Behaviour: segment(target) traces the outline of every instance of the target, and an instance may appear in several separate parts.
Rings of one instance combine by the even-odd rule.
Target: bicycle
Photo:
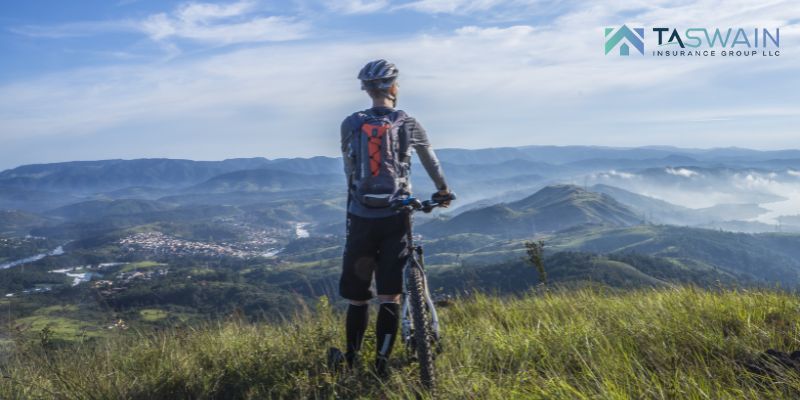
[[[405,217],[407,246],[406,250],[409,255],[404,266],[404,284],[402,296],[401,321],[401,339],[412,359],[416,359],[420,365],[420,374],[422,385],[428,389],[433,389],[435,381],[434,361],[435,355],[441,351],[440,325],[434,302],[429,292],[424,267],[423,250],[421,246],[415,245],[413,241],[412,220],[411,216],[416,211],[430,212],[435,208],[445,206],[445,203],[456,199],[455,194],[451,193],[445,196],[434,195],[431,200],[421,201],[414,197],[410,196],[393,201],[390,207],[403,213]],[[344,362],[344,354],[337,348],[333,347],[328,350],[328,367],[335,370]]]
[[[407,250],[409,255],[404,268],[404,287],[401,314],[401,338],[408,352],[419,362],[421,382],[426,388],[431,389],[435,383],[435,375],[434,360],[437,353],[441,351],[440,325],[434,302],[430,294],[425,273],[422,247],[413,243],[412,214],[416,211],[422,211],[428,213],[435,209],[456,198],[452,192],[447,197],[439,198],[434,195],[432,199],[423,201],[413,197],[409,197],[395,201],[391,206],[404,213],[407,232]]]

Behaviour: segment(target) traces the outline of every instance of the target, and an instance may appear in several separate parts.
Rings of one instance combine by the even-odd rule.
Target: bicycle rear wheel
[[[412,264],[408,266],[410,268],[408,286],[410,305],[410,309],[412,316],[414,331],[414,342],[420,368],[421,381],[424,387],[429,389],[433,387],[435,382],[434,359],[434,355],[432,343],[433,339],[433,333],[429,321],[430,318],[425,297],[425,286],[423,272],[419,265]]]

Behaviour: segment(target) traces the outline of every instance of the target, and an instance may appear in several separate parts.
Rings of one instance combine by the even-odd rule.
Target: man
[[[416,120],[400,110],[395,110],[398,92],[398,68],[384,60],[375,60],[363,67],[358,76],[362,89],[368,93],[372,101],[372,108],[352,114],[344,120],[341,126],[341,146],[348,186],[347,233],[340,284],[340,295],[349,300],[346,321],[346,333],[347,345],[344,357],[350,368],[356,362],[368,323],[368,302],[373,296],[370,285],[374,274],[380,305],[376,323],[376,372],[380,377],[388,374],[388,360],[398,331],[401,295],[403,287],[403,268],[407,257],[406,228],[402,214],[388,206],[392,199],[410,194],[410,152],[414,150],[438,190],[433,199],[439,198],[446,205],[449,191],[437,158],[427,139],[426,132]],[[341,359],[341,353],[332,349]]]

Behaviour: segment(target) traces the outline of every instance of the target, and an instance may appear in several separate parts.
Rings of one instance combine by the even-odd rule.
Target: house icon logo
[[[624,25],[615,31],[614,28],[605,28],[605,54],[608,55],[614,48],[619,47],[619,56],[628,56],[630,53],[630,46],[636,47],[640,54],[644,54],[644,28],[629,28],[625,25]]]

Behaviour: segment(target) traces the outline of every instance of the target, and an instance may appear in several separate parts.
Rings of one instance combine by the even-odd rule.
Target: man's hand
[[[452,199],[451,197],[451,193],[448,189],[439,190],[433,197],[432,200],[442,205],[440,206],[444,208],[449,206]]]

